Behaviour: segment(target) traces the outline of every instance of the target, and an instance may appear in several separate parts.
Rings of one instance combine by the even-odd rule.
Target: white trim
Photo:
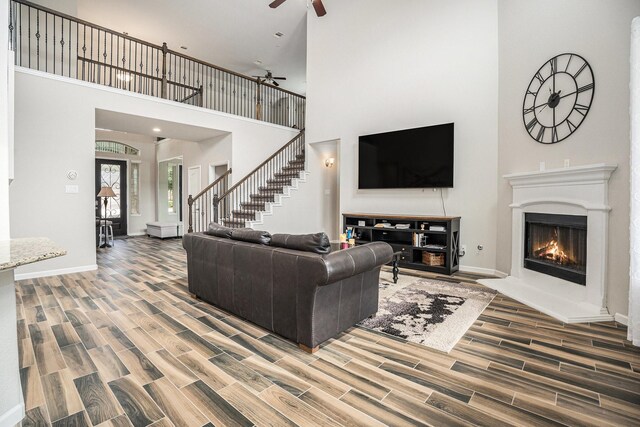
[[[0,416],[0,426],[14,426],[21,422],[25,415],[25,410],[24,403],[20,403],[1,415]]]
[[[215,167],[220,166],[225,166],[227,167],[227,171],[231,168],[229,159],[228,161],[224,161],[216,163],[209,163],[208,166],[208,185],[209,185],[214,182],[215,178],[216,177],[212,177],[212,166],[215,170]]]
[[[617,312],[614,316],[614,320],[619,323],[623,325],[628,326],[628,317],[629,316],[618,313]]]
[[[97,270],[98,268],[97,263],[89,265],[74,267],[52,270],[48,270],[35,272],[15,274],[15,280],[22,280],[45,277],[62,275]]]
[[[202,183],[202,169],[201,165],[196,165],[194,166],[190,166],[186,169],[188,169],[187,174],[187,195],[194,195],[199,193],[202,189],[203,188]],[[198,170],[199,182],[199,188],[195,194],[190,194],[191,180],[191,176],[190,174],[191,170],[195,170],[197,169]]]
[[[257,124],[266,125],[277,129],[296,130],[290,127],[275,124],[268,122],[231,114],[209,109],[176,102],[177,101],[167,100],[153,96],[136,93],[97,84],[60,76],[44,72],[16,66],[14,71],[58,81],[69,84],[81,86],[121,95],[125,95],[149,101],[150,100],[163,104],[166,104],[176,108],[181,108],[202,113],[207,113]]]
[[[557,185],[590,185],[594,183],[599,183],[603,181],[608,181],[612,173],[617,167],[617,165],[612,164],[598,163],[600,164],[584,165],[558,169],[508,174],[503,176],[514,188],[533,187],[537,187],[542,186],[547,187]]]
[[[478,267],[461,265],[459,267],[459,271],[464,272],[481,274],[500,278],[504,278],[508,276],[508,274],[501,271],[495,269]]]
[[[128,236],[131,237],[141,236],[145,236],[148,234],[145,232],[136,232],[132,233],[129,233]]]

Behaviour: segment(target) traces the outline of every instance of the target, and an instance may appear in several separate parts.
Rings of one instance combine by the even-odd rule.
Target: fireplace
[[[534,213],[525,213],[524,266],[525,268],[549,275],[582,285],[586,285],[587,245],[587,216]]]
[[[594,164],[505,175],[513,190],[513,199],[509,206],[512,210],[511,270],[509,275],[502,279],[481,279],[479,282],[565,323],[612,321],[614,317],[607,310],[607,252],[609,241],[608,227],[610,207],[608,199],[608,181],[617,166],[609,164]]]

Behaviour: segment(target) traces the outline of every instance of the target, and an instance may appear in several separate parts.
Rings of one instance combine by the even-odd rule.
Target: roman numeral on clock
[[[574,75],[574,78],[577,78],[587,66],[587,63],[585,62]]]
[[[552,144],[554,142],[558,142],[559,139],[558,136],[557,128],[555,127],[552,128],[551,140]]]
[[[536,108],[532,106],[532,107],[524,109],[524,114],[526,114],[533,113],[535,109]]]
[[[577,93],[579,93],[584,92],[588,90],[592,90],[594,88],[594,84],[592,83],[585,85],[577,89]]]
[[[557,73],[557,69],[558,61],[557,57],[555,57],[551,60],[550,64],[551,68],[551,73],[552,75],[556,73]]]
[[[534,117],[529,123],[527,123],[526,127],[529,132],[531,132],[533,129],[538,123],[537,118]]]
[[[580,104],[576,104],[574,108],[575,110],[576,111],[584,117],[588,111],[589,109],[589,107],[585,105]]]
[[[535,76],[535,78],[539,80],[540,84],[542,84],[543,83],[545,79],[544,78],[540,73],[541,72],[537,72]]]
[[[568,118],[566,121],[566,122],[569,129],[570,134],[571,133],[576,129],[577,129],[577,126],[572,123]]]
[[[543,126],[541,126],[541,127],[537,134],[535,139],[539,142],[540,142],[543,140],[546,128]]]

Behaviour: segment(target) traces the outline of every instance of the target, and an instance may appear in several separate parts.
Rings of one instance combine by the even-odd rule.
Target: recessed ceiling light
[[[180,46],[181,49],[186,50],[189,48],[185,46]]]
[[[161,132],[161,129],[157,127],[155,127],[151,130],[153,130],[153,132]]]
[[[131,75],[127,73],[121,72],[116,75],[116,78],[121,81],[125,82],[129,82],[131,79]]]
[[[281,32],[276,32],[274,35],[274,37],[279,38],[283,37],[285,35]]]
[[[263,64],[262,63],[262,61],[258,59],[259,60],[254,61],[254,64],[259,65]]]

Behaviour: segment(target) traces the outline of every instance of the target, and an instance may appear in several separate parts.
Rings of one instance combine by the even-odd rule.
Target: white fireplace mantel
[[[505,175],[513,189],[512,210],[512,259],[510,275],[503,279],[487,279],[479,282],[540,311],[567,323],[606,321],[614,319],[606,309],[608,222],[610,207],[608,203],[608,181],[617,165],[603,163],[565,168]],[[587,253],[586,286],[581,285],[524,268],[524,215],[532,212],[569,215],[587,216]]]

